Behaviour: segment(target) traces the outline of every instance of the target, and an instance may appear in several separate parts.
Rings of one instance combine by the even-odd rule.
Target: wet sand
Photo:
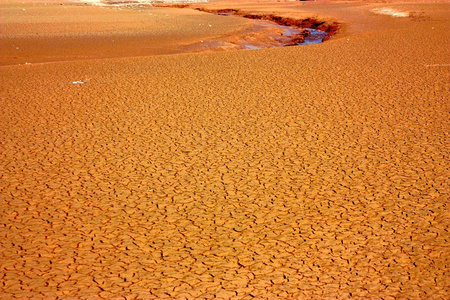
[[[242,18],[222,18],[193,10],[184,10],[176,8],[156,8],[145,6],[127,7],[97,7],[81,3],[65,2],[44,4],[43,2],[7,3],[1,6],[2,24],[0,28],[0,65],[15,65],[19,64],[103,58],[128,57],[168,54],[183,52],[184,48],[203,39],[226,35],[236,35],[253,27],[253,22]]]
[[[317,3],[289,7],[274,3],[257,9],[274,11],[275,4],[287,15],[309,15],[336,20],[343,24],[341,31],[326,43],[305,46],[238,51],[136,57],[131,49],[129,57],[80,60],[78,54],[69,57],[76,60],[46,63],[43,54],[28,49],[33,64],[0,66],[0,198],[0,295],[1,299],[73,297],[77,298],[200,299],[321,299],[325,298],[444,299],[449,295],[449,135],[450,129],[448,24],[448,3]],[[416,13],[410,18],[397,18],[371,13],[372,9],[386,6]],[[216,25],[226,21],[209,14],[202,17]],[[191,40],[211,35],[192,29]],[[176,24],[188,32],[190,16]],[[215,33],[224,35],[232,28],[224,26]],[[101,16],[110,12],[101,8],[91,8]],[[90,26],[102,33],[105,23]],[[181,9],[176,13],[191,14]]]

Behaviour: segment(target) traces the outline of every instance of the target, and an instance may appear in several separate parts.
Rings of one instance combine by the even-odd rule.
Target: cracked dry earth
[[[314,46],[217,53],[70,62],[1,67],[1,124],[0,291],[1,299],[70,297],[90,299],[124,297],[173,299],[356,298],[445,299],[449,294],[449,129],[448,68],[423,65],[445,61],[447,50],[439,37],[418,30],[413,37],[401,29],[351,38],[350,44],[341,39]],[[445,33],[445,25],[435,28]]]

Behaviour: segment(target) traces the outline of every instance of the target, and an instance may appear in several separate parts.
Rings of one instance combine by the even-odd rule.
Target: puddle
[[[329,36],[326,32],[316,29],[305,27],[282,25],[276,23],[272,21],[260,19],[254,19],[255,25],[253,32],[249,32],[248,36],[243,35],[242,38],[246,42],[233,42],[237,48],[244,49],[254,49],[289,46],[306,45],[317,44],[323,42],[323,40]],[[231,10],[224,10],[211,13],[222,16],[239,16],[237,11]],[[258,31],[265,32],[273,31],[267,36],[258,35]],[[279,32],[278,36],[273,34],[273,32]],[[270,36],[271,33],[274,36]]]
[[[321,43],[328,35],[327,33],[322,31],[310,28],[306,28],[300,29],[293,27],[278,25],[278,26],[282,27],[285,36],[292,39],[299,35],[303,35],[304,39],[304,41],[299,43],[291,43],[284,46],[306,45]]]
[[[290,46],[308,45],[320,43],[329,35],[325,32],[320,30],[309,28],[300,28],[292,26],[279,25],[266,20],[254,20],[254,25],[251,29],[235,35],[209,39],[186,47],[180,52],[208,52],[217,51],[240,50],[249,50]]]
[[[280,25],[268,20],[253,20],[254,24],[251,29],[235,35],[209,39],[188,46],[179,52],[207,52],[237,50],[253,50],[257,49],[317,44],[323,42],[323,40],[329,36],[326,32],[311,28],[303,28],[292,26]],[[226,14],[226,16],[239,17],[230,12],[221,12],[216,14]]]
[[[323,41],[328,35],[327,33],[322,31],[310,28],[306,28],[310,31],[310,35],[305,38],[305,42],[301,44],[304,45],[317,44],[323,42]]]

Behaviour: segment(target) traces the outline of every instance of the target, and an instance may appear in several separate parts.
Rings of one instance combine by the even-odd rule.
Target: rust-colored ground
[[[252,27],[252,22],[243,18],[220,18],[214,15],[203,13],[193,10],[170,8],[136,7],[132,8],[94,7],[80,3],[63,2],[59,3],[27,3],[23,4],[9,3],[1,5],[0,50],[0,65],[11,65],[29,63],[78,60],[83,59],[141,56],[168,54],[182,52],[185,47],[204,39],[222,35],[235,35]]]
[[[310,13],[342,22],[342,31],[325,43],[308,46],[239,51],[136,57],[91,59],[60,62],[0,66],[1,85],[0,96],[0,298],[85,298],[240,299],[380,298],[423,299],[446,299],[450,294],[449,177],[450,133],[448,4],[388,4],[392,7],[415,12],[421,17],[397,18],[372,14],[370,10],[387,4],[329,3],[314,7],[312,2],[301,8],[293,8],[285,14]],[[192,29],[192,40],[210,35],[193,30],[188,17],[179,24],[186,32]],[[223,17],[198,13],[200,17],[222,25]],[[216,32],[221,35],[242,25],[231,25]],[[111,13],[105,9],[93,7],[92,12]],[[49,61],[37,53],[35,60]],[[100,32],[99,24],[91,26]]]

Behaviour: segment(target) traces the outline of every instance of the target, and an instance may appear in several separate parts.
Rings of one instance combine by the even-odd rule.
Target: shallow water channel
[[[257,31],[263,29],[274,29],[272,30],[282,32],[278,37],[273,37],[271,43],[264,43],[263,38],[260,42],[253,40],[251,43],[245,42],[241,44],[245,49],[256,49],[272,47],[294,46],[301,45],[305,45],[321,43],[328,35],[326,32],[319,30],[311,28],[302,28],[291,26],[280,25],[270,21],[264,20],[255,20],[255,30]],[[224,16],[234,16],[235,14],[227,12],[224,13],[221,12],[213,14]],[[304,36],[304,41],[299,43],[297,38],[299,36]],[[307,34],[304,33],[306,29]]]

